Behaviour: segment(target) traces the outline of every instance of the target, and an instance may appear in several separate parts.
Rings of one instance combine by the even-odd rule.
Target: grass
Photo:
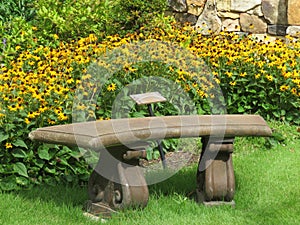
[[[176,175],[161,183],[149,186],[150,196],[148,205],[145,209],[127,210],[114,215],[106,224],[209,224],[299,224],[300,218],[300,134],[296,132],[296,127],[276,122],[269,125],[287,139],[269,150],[264,147],[265,138],[237,138],[235,143],[234,162],[236,181],[235,209],[229,206],[213,207],[206,207],[195,202],[186,196],[194,190],[196,185],[195,180],[197,164],[180,170]],[[86,187],[60,185],[55,187],[40,186],[29,190],[0,194],[0,224],[18,224],[22,225],[45,224],[49,225],[66,224],[100,224],[82,215],[82,206],[87,198]]]

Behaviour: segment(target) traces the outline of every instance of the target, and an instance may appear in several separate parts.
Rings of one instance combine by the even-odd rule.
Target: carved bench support
[[[124,209],[130,207],[145,207],[147,204],[149,194],[147,184],[144,177],[143,172],[138,165],[139,159],[137,158],[143,154],[132,154],[132,150],[124,146],[115,146],[117,147],[112,147],[107,150],[101,151],[100,158],[96,167],[92,173],[89,180],[88,189],[90,200],[92,202],[88,208],[91,214],[104,214],[112,212],[119,209]],[[100,175],[97,171],[101,171]],[[127,156],[131,155],[131,157]]]
[[[202,139],[203,146],[197,172],[197,200],[207,205],[228,204],[235,205],[233,200],[235,189],[235,181],[232,160],[233,145],[234,139],[232,138],[226,138],[223,140],[214,139],[206,137]]]

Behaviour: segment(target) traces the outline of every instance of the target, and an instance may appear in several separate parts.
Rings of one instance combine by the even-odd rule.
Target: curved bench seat
[[[104,147],[114,146],[134,143],[152,140],[172,138],[213,136],[218,137],[253,136],[271,136],[272,132],[262,117],[258,115],[184,115],[180,116],[149,117],[141,118],[132,118],[105,120],[70,124],[66,125],[51,126],[37,129],[29,134],[29,139],[50,143],[66,145],[74,145],[95,150],[99,150]]]

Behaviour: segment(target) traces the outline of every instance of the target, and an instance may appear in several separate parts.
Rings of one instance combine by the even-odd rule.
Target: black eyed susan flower
[[[6,149],[13,148],[12,144],[7,142],[5,145]]]
[[[117,87],[115,83],[112,83],[107,86],[107,90],[111,92],[116,90],[116,86]]]

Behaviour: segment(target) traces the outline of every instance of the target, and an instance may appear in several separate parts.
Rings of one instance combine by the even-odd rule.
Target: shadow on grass
[[[30,200],[35,201],[51,202],[58,206],[66,205],[67,206],[71,206],[82,207],[86,200],[88,200],[87,186],[72,185],[67,185],[64,183],[59,183],[55,186],[45,185],[41,185],[35,186],[28,190],[23,190],[15,192],[19,197]]]
[[[53,203],[58,206],[67,205],[65,206],[79,207],[83,207],[84,203],[88,200],[88,195],[87,191],[88,189],[87,184],[82,186],[76,185],[68,185],[62,182],[57,184],[56,186],[45,185],[41,185],[35,186],[28,190],[21,190],[12,193],[22,198],[27,199],[31,201],[40,201],[49,203],[49,202]],[[181,195],[187,196],[194,192],[196,188],[196,174],[197,166],[193,165],[186,168],[184,168],[168,179],[160,183],[155,184],[148,186],[149,190],[149,195],[163,196],[167,196],[175,193]]]
[[[176,194],[189,196],[191,193],[195,192],[196,188],[196,178],[197,166],[198,165],[194,164],[177,172],[175,175],[164,181],[159,183],[155,184],[149,186],[149,194],[163,195],[165,196],[176,193]]]

